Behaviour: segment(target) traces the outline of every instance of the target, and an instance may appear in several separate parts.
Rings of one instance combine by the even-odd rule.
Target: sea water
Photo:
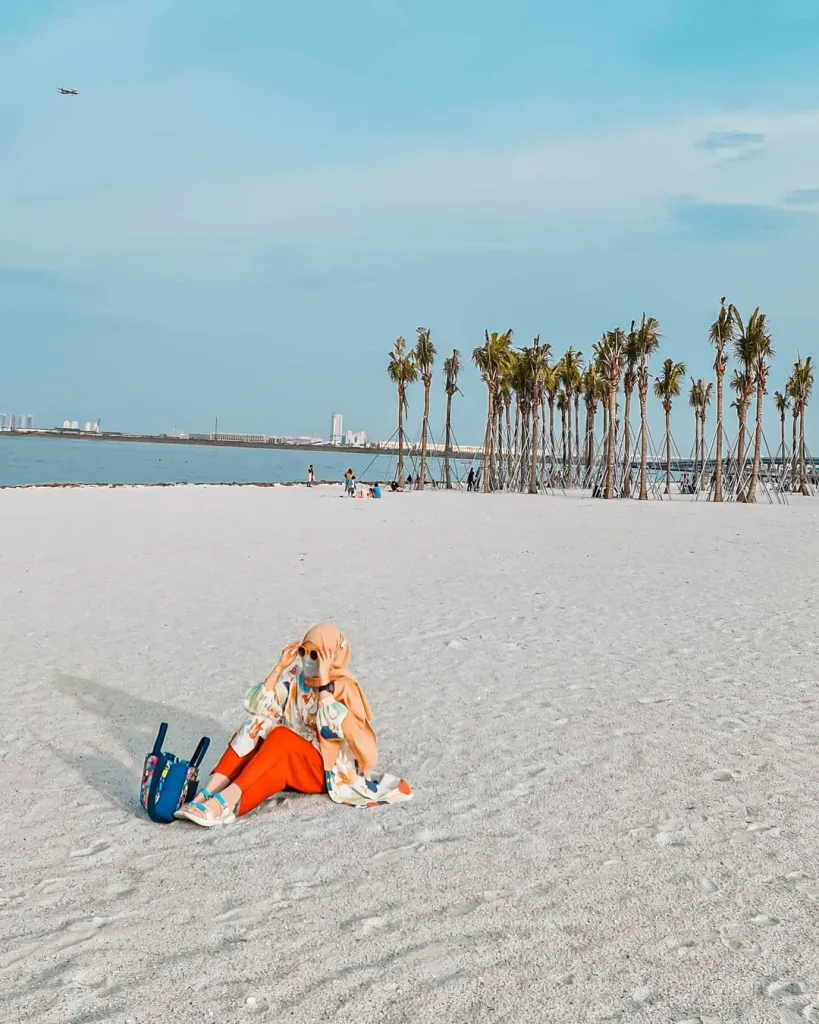
[[[277,483],[306,481],[308,467],[312,462],[316,481],[329,480],[341,482],[346,469],[352,468],[359,480],[387,482],[395,476],[397,461],[394,454],[362,454],[255,449],[50,438],[0,437],[0,485],[59,483],[116,484],[225,483]],[[414,463],[407,458],[405,472],[415,473]]]

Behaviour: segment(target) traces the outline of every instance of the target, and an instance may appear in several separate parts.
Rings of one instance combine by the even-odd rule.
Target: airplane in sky
[[[79,91],[76,89],[68,89],[61,87],[57,87],[57,91],[62,95],[70,95],[77,96]]]

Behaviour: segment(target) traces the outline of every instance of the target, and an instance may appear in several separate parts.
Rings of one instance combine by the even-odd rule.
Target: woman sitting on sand
[[[335,803],[371,807],[410,799],[413,793],[405,780],[372,771],[377,755],[371,710],[355,678],[347,670],[351,647],[336,627],[324,624],[310,628],[301,643],[288,645],[268,678],[248,691],[244,704],[252,717],[236,732],[204,789],[189,803],[176,812],[176,817],[204,826],[227,825],[284,789],[313,794],[327,793]]]

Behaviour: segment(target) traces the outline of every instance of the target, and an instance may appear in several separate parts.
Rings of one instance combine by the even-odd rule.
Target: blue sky
[[[0,317],[5,357],[0,372],[0,409],[31,412],[41,425],[100,416],[107,427],[129,430],[207,429],[216,414],[226,430],[326,434],[333,409],[377,437],[394,431],[395,398],[385,377],[386,355],[395,337],[428,325],[440,351],[471,351],[489,330],[512,328],[523,345],[537,332],[559,354],[570,344],[588,353],[602,332],[647,312],[660,318],[666,354],[686,362],[692,375],[709,375],[707,329],[723,293],[747,313],[758,303],[769,315],[776,351],[771,392],[800,351],[811,352],[819,217],[819,5],[809,1],[579,0],[446,0],[281,0],[5,0],[0,21]],[[483,387],[470,368],[457,406],[456,435],[465,442],[481,438]],[[680,408],[676,431],[685,445],[691,433],[688,410]],[[80,88],[79,97],[59,97],[57,85]],[[411,417],[420,420],[420,395],[413,395]]]

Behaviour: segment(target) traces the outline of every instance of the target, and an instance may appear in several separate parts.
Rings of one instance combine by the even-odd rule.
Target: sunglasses
[[[298,649],[298,655],[302,658],[306,657],[308,652],[304,646],[300,646]],[[317,661],[319,657],[318,651],[314,650],[309,651],[309,656],[313,661]]]

